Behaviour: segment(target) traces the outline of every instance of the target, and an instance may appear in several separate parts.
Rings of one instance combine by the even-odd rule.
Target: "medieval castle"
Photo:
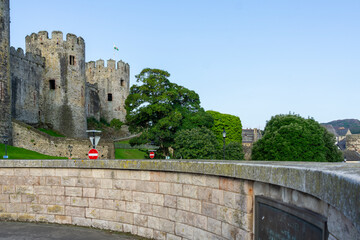
[[[9,0],[0,0],[0,115],[0,139],[4,136],[12,137],[11,118],[16,119],[31,125],[46,124],[67,136],[82,138],[86,137],[87,123],[87,118],[93,117],[97,119],[104,118],[109,122],[115,118],[124,121],[126,113],[124,108],[125,100],[129,93],[129,64],[120,61],[108,60],[105,68],[103,60],[85,62],[85,40],[70,33],[66,35],[66,40],[63,39],[63,32],[53,31],[50,38],[46,30],[26,37],[26,53],[21,49],[10,48],[10,25]]]

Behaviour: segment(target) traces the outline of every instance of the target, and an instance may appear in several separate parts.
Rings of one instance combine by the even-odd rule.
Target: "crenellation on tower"
[[[110,59],[108,60],[107,61],[107,68],[110,69],[115,69],[115,60]]]
[[[105,61],[101,59],[85,63],[85,42],[83,38],[71,33],[66,34],[66,39],[62,31],[53,31],[50,38],[48,31],[41,31],[25,36],[26,47],[25,51],[20,48],[16,49],[10,46],[9,0],[0,0],[0,17],[4,27],[0,29],[0,136],[9,135],[11,144],[12,127],[11,118],[33,125],[45,124],[69,137],[83,138],[87,136],[87,117],[104,118],[109,122],[115,118],[124,121],[126,113],[124,105],[129,92],[129,64],[111,59]]]
[[[63,33],[60,31],[52,31],[51,35],[51,39],[49,39],[53,41],[57,43],[55,44],[61,44],[63,41]]]
[[[86,74],[87,82],[94,84],[98,84],[100,104],[100,116],[109,122],[114,118],[119,119],[122,121],[125,121],[126,112],[125,107],[125,100],[129,93],[129,81],[130,77],[129,70],[129,64],[122,61],[117,62],[111,59],[107,60],[107,67],[104,66],[104,60],[101,59],[96,61],[95,66],[93,62],[88,63],[86,67]]]
[[[56,130],[64,133],[65,135],[75,137],[86,137],[86,131],[87,127],[85,105],[85,90],[86,86],[85,69],[85,42],[74,34],[68,33],[64,42],[63,37],[62,31],[53,31],[51,38],[47,38],[48,34],[44,31],[37,34],[37,36],[31,33],[31,38],[27,37],[26,52],[35,54],[41,51],[41,56],[45,58],[45,68],[43,80],[40,87],[43,94],[43,109],[42,113],[45,123],[52,126]]]
[[[36,39],[40,40],[40,41],[49,39],[49,35],[47,31],[39,31],[36,38],[34,39],[38,40]]]
[[[21,48],[19,48],[15,49],[14,47],[10,47],[10,56],[19,59],[19,61],[26,61],[43,66],[44,66],[45,62],[45,58],[44,58],[39,55],[34,54],[30,52],[25,53],[23,49]],[[11,72],[13,72],[12,70]]]
[[[91,70],[95,68],[95,62],[93,61],[88,62],[86,64],[86,68],[87,70]]]
[[[104,60],[100,59],[96,61],[95,64],[95,68],[100,69],[104,68]]]

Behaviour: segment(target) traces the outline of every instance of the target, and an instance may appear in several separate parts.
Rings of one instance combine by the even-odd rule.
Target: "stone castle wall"
[[[122,120],[120,121],[125,121],[126,112],[125,109],[125,101],[129,93],[130,81],[129,83],[130,75],[129,76],[130,70],[129,64],[119,61],[117,63],[113,60],[108,60],[105,68],[103,60],[99,60],[95,62],[91,61],[86,64],[86,78],[89,83],[93,84],[97,84],[101,108],[101,117],[109,122],[114,118]]]
[[[42,78],[44,74],[44,69],[45,63],[44,59],[37,55],[33,55],[32,53],[24,53],[23,49],[19,48],[16,50],[12,46],[10,50],[12,94],[12,117],[23,122],[31,124],[38,124],[41,120],[41,116],[40,112],[43,106],[42,94]]]
[[[3,136],[8,136],[10,144],[12,141],[12,136],[11,113],[11,90],[10,67],[10,19],[9,0],[2,0],[0,3],[0,21],[1,25],[0,32],[0,141],[3,142],[4,140]]]
[[[41,153],[46,155],[64,157],[69,157],[70,155],[69,149],[68,145],[72,146],[72,159],[88,159],[88,152],[92,147],[91,143],[89,139],[75,139],[56,137],[52,137],[42,132],[35,129],[30,126],[18,121],[13,120],[13,127],[14,139],[13,144],[15,147],[19,147],[27,149]],[[113,142],[108,142],[100,139],[97,149],[99,153],[99,159],[115,159],[114,153],[115,151]]]
[[[100,111],[101,105],[99,96],[98,83],[92,84],[88,82],[86,84],[86,112],[87,118],[91,118],[92,117],[96,119],[98,121],[100,121]]]
[[[34,221],[67,224],[71,224],[132,233],[138,235],[159,240],[172,239],[180,240],[184,239],[240,239],[249,240],[254,238],[255,196],[264,196],[321,214],[327,219],[327,226],[330,240],[351,239],[360,239],[359,199],[355,193],[359,193],[360,183],[358,179],[359,173],[347,168],[343,164],[295,163],[272,163],[205,161],[183,161],[91,160],[80,161],[64,160],[0,160],[0,220]]]
[[[87,128],[85,106],[85,89],[86,85],[85,72],[85,43],[83,39],[72,34],[66,34],[66,40],[63,40],[63,33],[58,31],[53,31],[50,39],[46,31],[42,31],[37,34],[34,33],[26,37],[26,52],[30,52],[35,54],[39,54],[45,58],[45,73],[41,87],[44,106],[42,115],[45,117],[45,123],[51,124],[54,129],[64,133],[67,136],[85,138]]]

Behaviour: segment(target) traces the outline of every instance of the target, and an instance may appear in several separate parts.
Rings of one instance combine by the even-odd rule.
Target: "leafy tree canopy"
[[[211,130],[205,127],[196,127],[196,128],[180,130],[176,135],[174,148],[175,152],[175,158],[192,159],[216,159],[217,154],[219,150],[219,146],[216,138]]]
[[[205,119],[210,119],[200,106],[200,100],[198,94],[193,91],[169,81],[170,74],[165,71],[157,69],[147,69],[142,70],[140,74],[136,76],[138,85],[136,84],[131,87],[129,95],[125,102],[125,106],[127,111],[126,121],[130,131],[134,133],[142,132],[141,136],[130,140],[131,145],[147,143],[151,141],[155,144],[159,145],[164,155],[168,155],[168,148],[174,144],[174,138],[177,131],[181,129],[188,129],[197,126],[213,126]]]
[[[244,155],[243,151],[242,144],[238,142],[231,142],[225,146],[225,160],[242,160],[244,159]],[[219,159],[221,159],[220,157]]]
[[[288,114],[290,115],[277,115],[272,117],[270,121],[267,122],[264,132],[263,138],[255,143],[252,152],[252,159],[257,160],[293,161],[316,161],[320,162],[329,161],[342,161],[341,153],[335,145],[335,140],[334,136],[328,133],[326,129],[313,119],[305,119],[297,115]]]
[[[207,113],[211,114],[214,120],[214,124],[212,128],[212,130],[214,133],[220,145],[224,144],[223,143],[223,137],[222,133],[224,128],[226,132],[226,140],[225,138],[226,144],[227,144],[231,142],[237,142],[241,144],[242,142],[242,125],[239,117],[232,115],[228,114],[224,114],[214,111],[207,111]]]

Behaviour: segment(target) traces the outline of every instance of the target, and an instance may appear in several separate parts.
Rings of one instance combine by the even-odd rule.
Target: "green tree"
[[[313,119],[305,119],[297,115],[290,115],[277,115],[272,117],[265,127],[263,138],[256,142],[253,147],[252,154],[252,159],[257,160],[293,161],[315,161],[319,162],[330,161],[342,161],[341,154],[337,149],[334,143],[332,136],[327,133],[326,129]]]
[[[205,127],[196,127],[196,128],[180,130],[177,134],[175,138],[175,142],[174,146],[175,154],[174,154],[176,158],[191,159],[215,159],[219,149],[218,143],[216,138],[211,130]]]
[[[187,117],[196,119],[197,113],[202,114],[203,110],[200,106],[200,100],[198,94],[184,87],[178,85],[169,81],[170,74],[165,71],[157,69],[152,69],[146,68],[136,77],[138,85],[136,84],[131,87],[129,95],[125,102],[125,106],[127,111],[126,122],[129,127],[130,132],[135,133],[142,132],[141,136],[132,139],[129,144],[136,145],[152,142],[160,147],[159,151],[164,155],[169,155],[169,149],[174,143],[174,139],[176,132],[182,128],[184,121]],[[201,125],[203,121],[197,120],[189,120],[187,126]]]
[[[242,144],[238,142],[231,142],[225,146],[225,159],[228,160],[242,160],[244,159],[244,155],[243,151]]]
[[[114,118],[113,118],[110,123],[110,127],[114,128],[118,130],[120,130],[123,124],[123,122],[121,122],[121,120]]]
[[[214,120],[214,124],[212,128],[212,130],[214,133],[218,141],[221,146],[223,145],[223,137],[222,133],[225,128],[226,134],[226,140],[225,138],[226,144],[227,144],[231,142],[235,142],[242,143],[242,125],[239,117],[233,115],[220,113],[215,111],[205,111],[210,114],[211,114]]]
[[[201,109],[197,112],[191,112],[189,113],[184,115],[183,123],[182,124],[181,129],[192,129],[198,127],[204,127],[209,129],[213,129],[212,128],[214,124],[214,120],[211,114],[210,114],[206,112],[202,109]]]

